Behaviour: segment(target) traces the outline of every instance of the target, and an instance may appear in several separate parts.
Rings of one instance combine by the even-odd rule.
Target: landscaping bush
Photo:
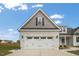
[[[66,45],[65,45],[61,45],[60,44],[59,49],[66,49],[70,47]]]
[[[12,52],[9,51],[15,49],[20,49],[20,44],[16,43],[0,43],[0,55],[3,56],[1,55],[6,55]]]

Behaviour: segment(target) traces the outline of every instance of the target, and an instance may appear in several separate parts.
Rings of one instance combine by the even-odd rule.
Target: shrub
[[[6,55],[10,53],[12,53],[8,50],[16,49],[20,49],[20,44],[14,43],[1,43],[0,46],[0,55]]]
[[[65,45],[61,45],[60,44],[59,49],[66,49],[70,47],[66,45]]]

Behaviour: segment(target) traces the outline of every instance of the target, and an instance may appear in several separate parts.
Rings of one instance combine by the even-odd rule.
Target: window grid
[[[34,39],[39,39],[39,37],[34,37]]]
[[[47,37],[47,39],[52,39],[54,37]]]
[[[42,17],[36,17],[36,26],[44,26],[44,18]]]
[[[32,39],[32,37],[27,37],[27,39]]]
[[[25,37],[28,39],[53,39],[53,37],[42,37],[38,36],[40,37]]]
[[[41,39],[46,39],[46,37],[41,37]]]

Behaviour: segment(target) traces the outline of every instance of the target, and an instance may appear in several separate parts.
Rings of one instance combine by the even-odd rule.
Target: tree
[[[1,42],[3,40],[0,40],[0,44]]]
[[[16,42],[20,44],[20,40],[16,40],[18,41]]]

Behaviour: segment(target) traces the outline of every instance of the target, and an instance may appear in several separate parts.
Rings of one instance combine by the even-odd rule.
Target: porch
[[[59,45],[62,45],[73,46],[73,39],[72,35],[60,35],[59,40]]]

